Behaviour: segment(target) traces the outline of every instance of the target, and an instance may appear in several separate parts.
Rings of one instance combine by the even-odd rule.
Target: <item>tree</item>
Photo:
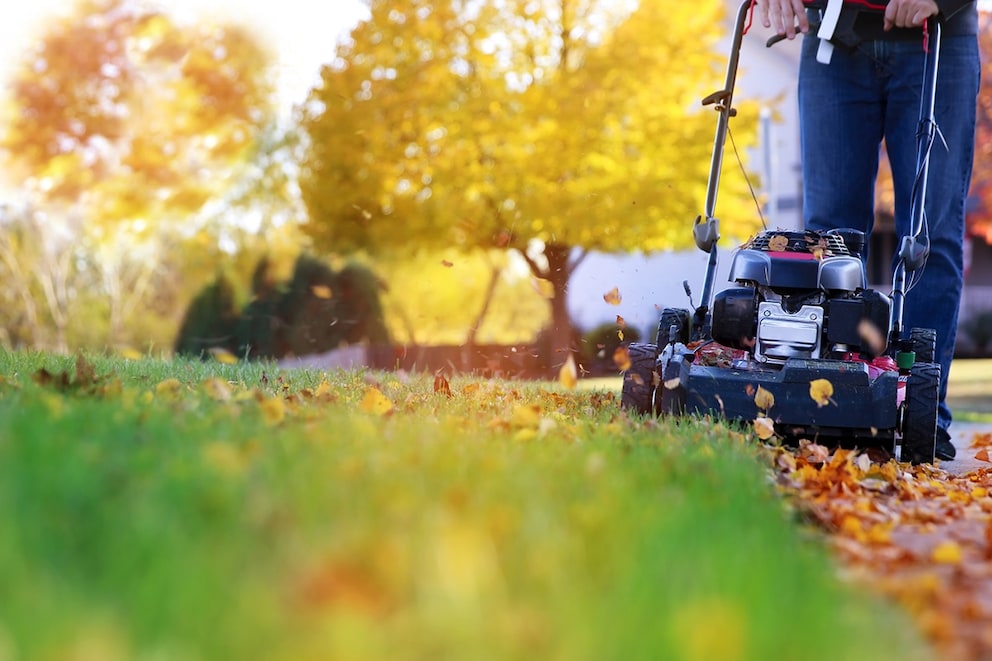
[[[369,21],[359,24],[322,73],[321,81],[301,110],[301,124],[309,140],[300,186],[310,219],[304,230],[322,247],[340,252],[364,249],[375,255],[443,248],[516,250],[527,262],[534,276],[549,283],[554,352],[568,351],[572,334],[565,304],[566,283],[587,250],[650,251],[691,245],[691,219],[702,211],[715,117],[692,110],[722,79],[721,59],[711,51],[719,33],[724,3],[713,0],[689,3],[644,0],[634,9],[606,0],[371,0]],[[725,177],[724,205],[725,231],[743,237],[758,226],[755,209],[732,200],[749,200],[740,178]],[[743,121],[736,122],[738,146],[753,139],[753,108],[742,107]]]
[[[180,242],[187,223],[245,174],[238,166],[256,155],[259,134],[275,120],[271,56],[249,31],[230,25],[179,25],[163,13],[134,0],[82,0],[71,15],[54,21],[36,45],[20,61],[9,86],[11,111],[0,131],[0,144],[16,186],[30,195],[48,216],[80,218],[76,247],[88,251],[83,261],[96,271],[93,278],[107,299],[111,344],[118,342],[129,319],[138,314],[152,283],[161,278],[166,249]]]
[[[968,212],[967,219],[967,232],[992,244],[992,159],[992,80],[992,13],[980,12],[979,43],[982,61],[981,76],[981,86],[978,100],[976,134],[976,149],[971,191],[971,195],[976,207]]]

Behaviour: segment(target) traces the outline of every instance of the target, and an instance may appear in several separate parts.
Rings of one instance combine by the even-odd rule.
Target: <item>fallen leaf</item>
[[[452,392],[450,388],[450,384],[444,373],[439,371],[435,374],[433,388],[434,393],[442,394],[450,398],[453,396]]]
[[[274,426],[282,422],[285,416],[285,404],[281,398],[277,397],[267,397],[262,399],[259,404],[263,417],[267,425]]]
[[[616,306],[620,305],[622,298],[618,288],[614,286],[614,288],[605,294],[603,296],[605,302],[611,305]]]
[[[378,388],[373,386],[367,389],[360,404],[360,410],[366,413],[371,413],[377,415],[384,415],[390,412],[393,408],[393,404]]]
[[[788,248],[789,240],[785,235],[776,235],[769,239],[768,246],[770,251],[780,252],[784,251]]]
[[[818,407],[823,407],[830,403],[834,390],[832,383],[828,379],[821,378],[810,381],[810,390],[809,388],[810,397],[816,402]]]
[[[559,371],[559,383],[565,388],[570,390],[576,387],[578,379],[577,368],[573,355],[570,353]]]
[[[931,555],[932,560],[939,564],[951,564],[955,565],[962,563],[962,551],[960,545],[956,542],[952,540],[945,540],[936,546]]]
[[[216,377],[212,377],[205,380],[202,385],[203,389],[210,398],[216,401],[227,401],[231,398],[232,392],[230,384],[226,381]]]
[[[990,458],[989,452],[987,448],[981,448],[973,457],[978,460],[992,463],[992,458]]]

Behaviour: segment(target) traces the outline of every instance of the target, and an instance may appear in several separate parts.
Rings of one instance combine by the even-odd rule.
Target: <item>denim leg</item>
[[[874,218],[874,184],[877,173],[880,140],[885,139],[895,185],[896,231],[902,237],[911,225],[911,196],[916,167],[916,144],[924,57],[920,42],[868,42],[853,53],[836,48],[830,65],[815,62],[818,39],[808,35],[803,42],[799,83],[804,194],[804,223],[811,229],[851,227],[870,233]],[[945,428],[951,423],[951,413],[945,402],[947,382],[955,340],[963,270],[964,211],[974,152],[975,109],[980,73],[975,37],[952,37],[943,39],[938,80],[936,119],[947,149],[939,139],[932,150],[926,209],[931,252],[924,271],[916,273],[914,286],[907,295],[902,328],[934,328],[937,333],[937,358],[942,367],[938,424]]]
[[[803,202],[804,222],[807,228],[819,230],[847,227],[870,233],[874,220],[874,184],[878,169],[880,145],[883,135],[884,104],[872,59],[859,52],[850,53],[840,49],[835,49],[831,65],[816,62],[815,55],[819,40],[807,35],[802,44],[798,93],[800,116],[800,136],[803,183]]]

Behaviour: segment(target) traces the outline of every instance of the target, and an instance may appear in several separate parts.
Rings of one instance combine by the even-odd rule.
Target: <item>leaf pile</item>
[[[833,451],[812,442],[802,442],[795,452],[779,448],[770,450],[777,484],[798,512],[828,534],[829,543],[844,567],[845,576],[897,601],[907,610],[938,651],[940,659],[992,659],[992,467],[957,476],[932,465],[912,466],[892,460],[878,464],[866,453],[840,449]]]

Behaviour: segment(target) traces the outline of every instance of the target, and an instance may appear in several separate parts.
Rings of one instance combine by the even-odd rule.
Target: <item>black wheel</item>
[[[912,344],[912,349],[916,354],[916,363],[931,363],[935,362],[936,344],[936,330],[928,328],[912,328],[910,331],[910,340]]]
[[[652,403],[656,381],[655,363],[657,358],[657,345],[645,343],[632,343],[627,346],[631,365],[623,374],[623,381],[621,403],[622,408],[635,411],[644,414],[653,413],[653,407]]]
[[[689,311],[684,309],[674,308],[664,308],[661,314],[658,326],[656,341],[657,347],[663,347],[669,344],[671,335],[671,330],[672,326],[676,326],[676,331],[674,341],[689,344],[691,317]]]
[[[933,463],[935,455],[937,420],[938,394],[940,375],[940,364],[917,362],[912,368],[907,382],[902,421],[902,443],[901,460],[910,462],[914,464]]]
[[[686,391],[681,381],[682,360],[671,360],[666,364],[654,394],[656,414],[678,416],[685,412],[686,402]]]

